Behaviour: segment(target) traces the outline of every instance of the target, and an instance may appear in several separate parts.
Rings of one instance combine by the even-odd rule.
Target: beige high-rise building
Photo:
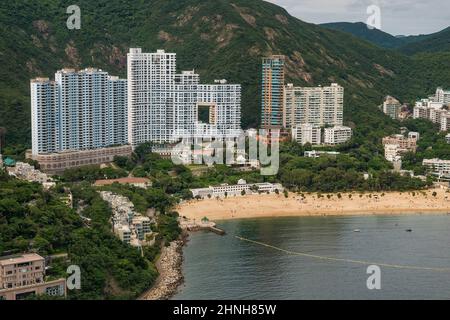
[[[16,255],[0,257],[0,300],[17,300],[24,299],[30,295],[66,296],[66,284],[65,279],[61,279],[48,282],[45,282],[45,259],[37,254],[19,254]]]
[[[383,137],[382,142],[383,146],[390,145],[398,145],[400,149],[404,149],[411,152],[415,153],[417,149],[417,137],[406,137],[400,134],[396,134],[398,135],[394,135]]]
[[[387,96],[383,104],[383,112],[387,115],[391,117],[393,119],[398,119],[400,115],[400,113],[402,106],[400,102],[395,98],[391,96]]]
[[[344,88],[334,82],[330,86],[324,87],[296,87],[292,84],[285,85],[283,104],[283,126],[286,128],[291,128],[297,125],[308,123],[320,126],[339,126],[343,124],[343,114],[344,92]]]

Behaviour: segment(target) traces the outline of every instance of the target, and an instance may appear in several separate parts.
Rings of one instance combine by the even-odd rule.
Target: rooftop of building
[[[5,166],[10,166],[8,167],[16,165],[16,161],[13,159],[8,157],[4,159],[3,162]]]
[[[152,53],[147,52],[143,52],[142,49],[143,48],[130,48],[129,51],[130,54],[164,54],[175,55],[175,53],[169,53],[167,52],[163,49],[157,49],[156,52],[150,52]]]
[[[57,72],[66,74],[75,73],[102,73],[106,72],[101,69],[93,67],[87,67],[87,68],[79,70],[77,70],[73,68],[64,68],[60,70],[57,71]]]
[[[337,83],[330,83],[330,85],[326,86],[321,85],[313,86],[296,86],[292,83],[289,83],[285,86],[288,88],[299,89],[306,90],[304,89],[314,90],[332,88],[343,88],[342,86]]]
[[[39,255],[34,253],[29,253],[31,254],[19,254],[0,257],[0,265],[4,266],[8,265],[24,263],[44,260],[44,258],[43,257]]]
[[[286,58],[285,55],[272,55],[268,57],[265,57],[264,56],[263,61],[266,60],[270,60],[277,59],[284,60]]]
[[[350,129],[351,131],[351,128],[347,126],[341,125],[336,125],[336,126],[325,128],[325,130],[348,130]]]
[[[393,97],[388,95],[388,96],[385,97],[385,103],[388,104],[400,104],[399,100]]]
[[[445,160],[437,158],[432,158],[434,159],[425,159],[424,158],[423,163],[428,162],[443,163],[448,163],[446,164],[450,163],[450,160]]]
[[[38,77],[30,80],[32,81],[30,82],[35,83],[43,83],[50,82],[50,79],[47,77]]]

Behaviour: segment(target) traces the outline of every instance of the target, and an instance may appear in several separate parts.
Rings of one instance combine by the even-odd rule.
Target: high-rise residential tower
[[[284,90],[284,102],[282,122],[284,128],[291,128],[301,124],[307,123],[322,126],[339,126],[343,124],[343,114],[344,92],[344,88],[334,83],[326,87],[295,87],[291,84],[287,85]]]
[[[50,81],[49,78],[37,78],[32,80],[31,81],[31,109],[32,131],[32,152],[35,156],[40,153],[48,153],[55,152],[60,149],[60,119],[59,112],[60,108],[59,103],[59,93],[58,84],[54,81]]]
[[[180,74],[176,74],[176,54],[158,50],[154,53],[143,53],[140,48],[131,48],[128,57],[128,137],[130,143],[134,146],[147,142],[173,142],[182,137],[201,137],[210,136],[219,137],[238,136],[240,131],[241,97],[241,85],[229,84],[224,80],[217,80],[214,84],[206,85],[200,84],[200,76],[193,71],[184,71]]]
[[[274,55],[270,57],[263,58],[262,65],[261,101],[261,126],[266,129],[273,128],[281,128],[283,124],[283,96],[285,77],[284,64],[285,66],[285,57],[281,55]]]
[[[47,78],[38,78],[31,81],[32,133],[32,154],[35,155],[66,152],[71,151],[92,150],[117,145],[127,144],[127,122],[126,118],[127,106],[127,81],[109,76],[106,71],[90,68],[80,71],[76,71],[72,69],[65,69],[58,71],[55,75],[55,81],[51,81]]]

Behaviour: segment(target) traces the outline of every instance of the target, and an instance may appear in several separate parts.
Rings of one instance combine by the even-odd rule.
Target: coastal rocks
[[[183,282],[182,268],[182,249],[184,242],[180,240],[172,242],[169,247],[163,247],[161,257],[157,263],[157,267],[160,274],[153,288],[148,291],[143,297],[143,300],[167,300],[175,294],[179,285]]]

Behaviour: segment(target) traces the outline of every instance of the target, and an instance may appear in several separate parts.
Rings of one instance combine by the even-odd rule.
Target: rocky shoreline
[[[154,286],[141,297],[141,300],[169,300],[177,291],[179,286],[183,283],[184,279],[182,272],[182,268],[183,256],[182,249],[186,242],[186,236],[183,236],[183,239],[172,242],[169,247],[163,247],[160,259],[156,265],[159,273],[159,276]]]
[[[139,300],[168,300],[174,296],[177,292],[179,287],[183,284],[184,278],[182,270],[183,260],[183,248],[188,241],[189,236],[189,232],[193,232],[202,230],[206,230],[221,235],[226,234],[222,229],[216,228],[216,224],[212,222],[195,222],[185,219],[180,221],[180,226],[183,231],[179,240],[171,242],[170,246],[162,248],[160,257],[156,265],[159,275],[153,287],[151,288],[140,297]]]

